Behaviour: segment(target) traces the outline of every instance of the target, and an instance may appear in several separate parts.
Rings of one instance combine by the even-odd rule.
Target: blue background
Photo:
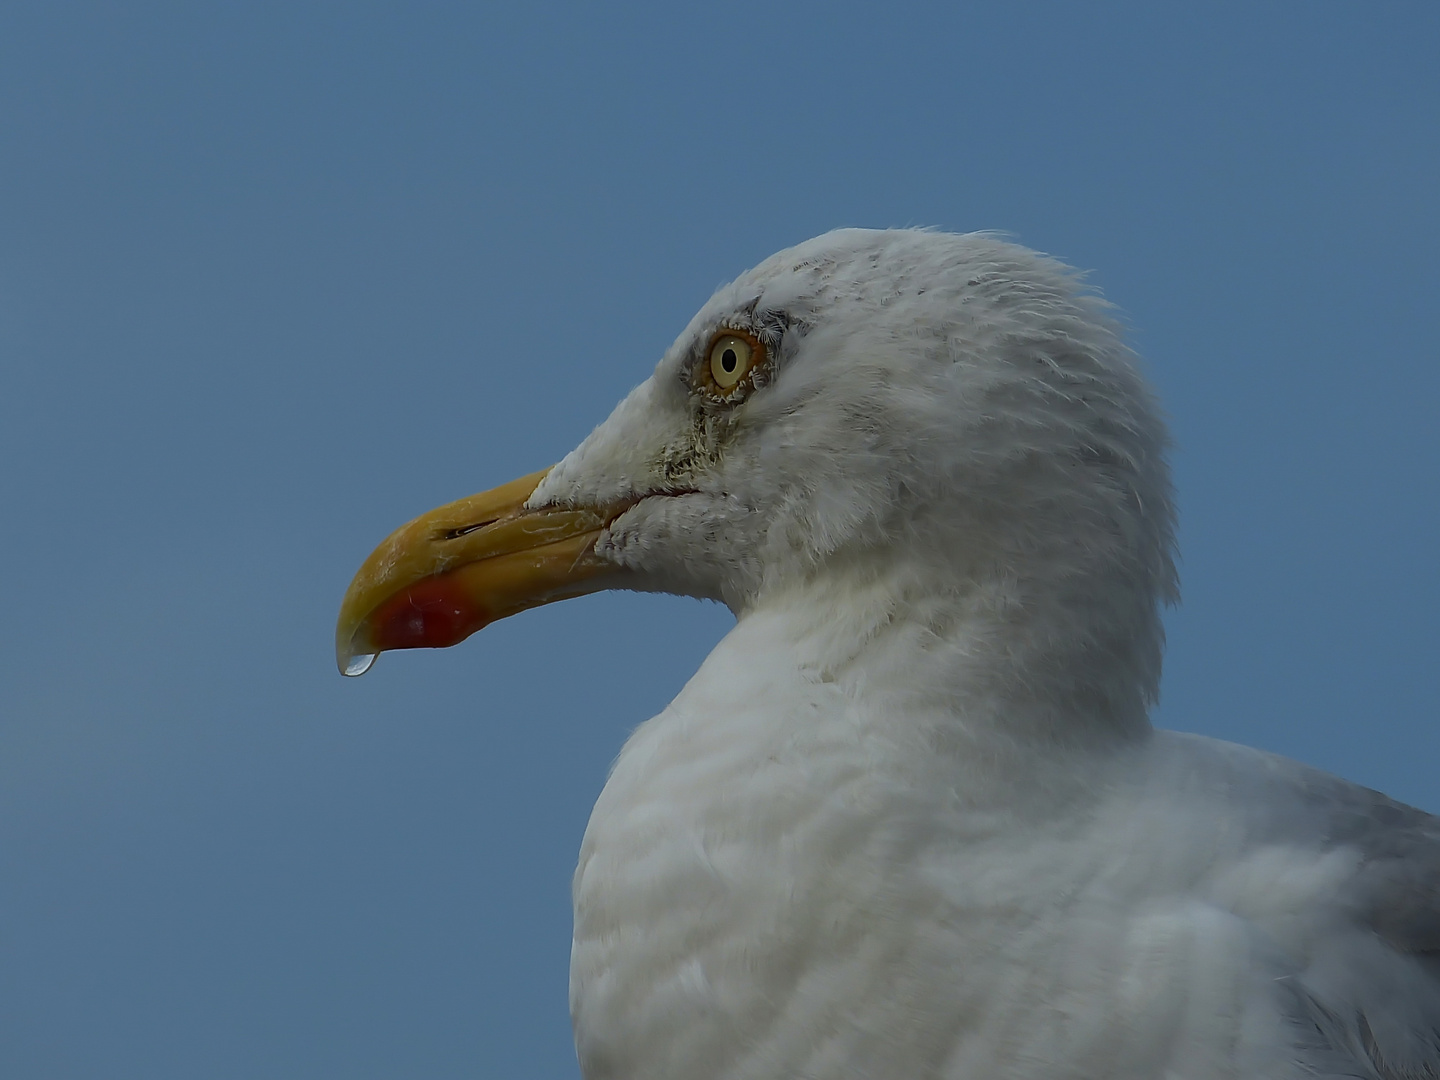
[[[384,533],[419,511],[558,460],[641,378],[715,286],[777,249],[838,225],[998,228],[1084,267],[1125,312],[1174,420],[1186,604],[1174,613],[1161,723],[1272,748],[1438,811],[1436,512],[1440,391],[1435,314],[1440,287],[1440,5],[1419,3],[575,5],[9,2],[0,12],[0,1073],[23,1078],[575,1077],[566,1010],[569,874],[589,807],[628,729],[663,706],[730,622],[723,609],[671,598],[606,595],[540,609],[492,628],[455,651],[387,655],[363,681],[338,678],[331,657],[334,611],[353,570]]]

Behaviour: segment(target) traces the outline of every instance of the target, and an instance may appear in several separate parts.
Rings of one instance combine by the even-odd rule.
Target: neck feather
[[[792,642],[793,661],[809,679],[836,683],[852,697],[894,697],[898,715],[951,716],[958,736],[1066,744],[1141,738],[1150,730],[1148,715],[1158,681],[1162,631],[1154,600],[1092,574],[1068,580],[1020,579],[996,573],[953,578],[937,589],[936,575],[911,566],[863,574],[836,567],[799,585],[767,593],[739,616],[767,625],[766,639]]]

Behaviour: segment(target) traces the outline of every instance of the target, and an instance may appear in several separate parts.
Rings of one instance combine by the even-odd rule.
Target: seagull
[[[1440,1077],[1440,819],[1300,764],[1241,746],[1152,728],[1163,650],[1162,608],[1178,598],[1166,431],[1155,399],[1104,300],[1066,265],[994,235],[845,228],[778,253],[714,293],[645,380],[559,465],[426,514],[390,536],[360,568],[341,606],[336,645],[341,671],[358,675],[384,650],[452,645],[493,621],[543,603],[614,587],[722,601],[737,621],[674,701],[629,737],[592,812],[575,872],[570,1002],[579,1064],[586,1080],[1160,1080]]]

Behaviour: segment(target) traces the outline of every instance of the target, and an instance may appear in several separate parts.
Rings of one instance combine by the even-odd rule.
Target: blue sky
[[[1440,357],[1433,324],[1440,284],[1440,7],[1427,3],[771,5],[161,4],[13,0],[0,9],[0,813],[0,1054],[5,1075],[60,1078],[576,1077],[566,1012],[569,874],[589,807],[626,732],[665,704],[730,622],[724,610],[671,598],[605,594],[501,622],[454,651],[387,655],[363,681],[338,678],[331,655],[335,607],[354,568],[380,537],[413,514],[558,460],[641,378],[715,286],[777,249],[839,225],[998,229],[1083,267],[1124,313],[1173,420],[1186,603],[1172,614],[1161,724],[1248,742],[1308,761],[1436,812]]]

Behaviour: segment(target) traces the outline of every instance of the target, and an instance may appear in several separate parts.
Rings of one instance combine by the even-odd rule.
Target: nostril
[[[493,518],[464,526],[448,530],[443,534],[443,538],[447,540],[451,540],[459,538],[486,527],[495,523],[500,518]]]

